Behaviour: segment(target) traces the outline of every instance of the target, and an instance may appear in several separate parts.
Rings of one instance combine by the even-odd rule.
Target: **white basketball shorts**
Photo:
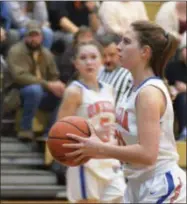
[[[124,196],[124,203],[154,203],[158,204],[165,203],[186,203],[186,174],[182,169],[177,166],[164,174],[162,174],[155,176],[155,177],[145,181],[146,182],[138,182],[138,180],[133,180],[135,181],[129,180],[127,183],[127,187]]]
[[[123,198],[125,190],[126,185],[124,181],[124,178],[122,170],[119,170],[113,178],[109,181],[103,180],[96,176],[89,170],[85,167],[84,166],[81,166],[77,167],[69,167],[67,170],[67,178],[66,176],[67,184],[67,196],[69,201],[72,202],[76,202],[82,200],[97,200],[104,203],[123,203]]]

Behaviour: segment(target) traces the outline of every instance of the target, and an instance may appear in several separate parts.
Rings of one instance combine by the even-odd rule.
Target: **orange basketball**
[[[77,149],[71,148],[66,148],[61,145],[64,144],[70,144],[79,142],[67,137],[66,134],[69,133],[78,135],[82,137],[88,137],[90,136],[90,132],[89,127],[86,120],[83,118],[75,116],[68,116],[57,122],[53,125],[49,132],[49,136],[47,142],[49,150],[54,159],[63,164],[69,166],[77,166],[81,164],[74,162],[74,158],[71,157],[70,159],[65,158],[65,153],[69,153],[74,151]],[[90,158],[86,158],[80,163],[85,162],[87,162]]]

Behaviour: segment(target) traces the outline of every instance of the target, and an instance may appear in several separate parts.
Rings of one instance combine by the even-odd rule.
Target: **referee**
[[[115,98],[116,106],[120,103],[122,99],[126,98],[130,92],[132,87],[132,77],[130,72],[126,69],[120,66],[120,62],[118,52],[117,45],[119,41],[119,37],[113,34],[108,34],[104,36],[100,36],[98,40],[103,47],[103,60],[104,66],[102,70],[99,73],[98,77],[99,81],[112,85],[115,91]]]

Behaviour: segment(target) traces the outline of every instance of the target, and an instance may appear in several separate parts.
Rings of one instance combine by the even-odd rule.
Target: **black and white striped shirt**
[[[124,97],[127,97],[131,90],[132,86],[132,76],[130,72],[126,69],[121,67],[119,67],[110,72],[111,71],[107,71],[104,67],[100,72],[98,76],[99,81],[103,82],[107,84],[109,84],[114,87],[115,93],[115,97],[116,105],[118,105]]]

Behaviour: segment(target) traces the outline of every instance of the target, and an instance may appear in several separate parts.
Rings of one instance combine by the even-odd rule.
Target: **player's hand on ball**
[[[79,142],[80,143],[70,144],[63,144],[63,147],[68,148],[75,148],[75,151],[70,153],[66,153],[65,156],[70,158],[71,157],[76,157],[75,161],[78,162],[82,160],[83,158],[87,157],[91,157],[93,158],[99,156],[99,151],[98,151],[101,144],[103,143],[96,134],[96,133],[92,125],[88,124],[90,129],[91,134],[89,138],[84,138],[77,135],[71,134],[67,134],[67,138],[68,137]]]
[[[103,124],[103,125],[97,128],[94,128],[97,136],[104,142],[108,142],[111,141],[111,140],[115,133],[115,124],[113,123],[106,123],[108,124]]]

